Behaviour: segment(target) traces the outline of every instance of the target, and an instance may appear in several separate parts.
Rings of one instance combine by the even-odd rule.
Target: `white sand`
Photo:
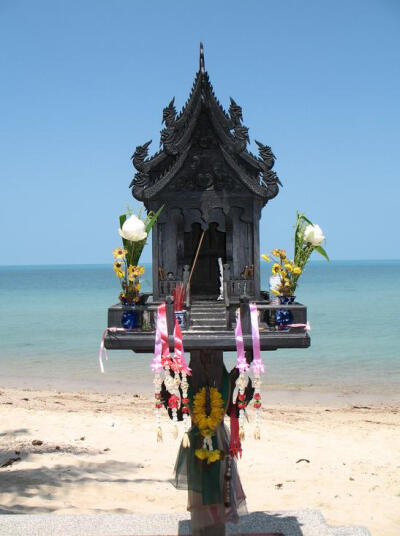
[[[186,507],[186,492],[177,490],[169,483],[178,447],[170,432],[170,421],[164,417],[164,443],[155,443],[154,421],[151,401],[126,395],[86,394],[2,389],[0,393],[0,465],[12,457],[20,456],[21,460],[0,470],[1,509],[5,512],[26,513],[52,512],[57,513],[136,512],[182,512]],[[262,440],[256,442],[252,437],[252,423],[248,424],[243,456],[238,466],[247,498],[249,511],[311,508],[321,510],[329,524],[347,525],[360,524],[368,527],[374,536],[398,536],[400,532],[400,412],[398,404],[373,405],[366,408],[338,407],[337,403],[324,406],[287,406],[277,403],[263,411]],[[44,441],[39,447],[31,445],[34,439]]]

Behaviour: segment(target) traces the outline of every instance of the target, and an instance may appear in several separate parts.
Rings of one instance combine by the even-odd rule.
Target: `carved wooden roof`
[[[143,201],[154,199],[166,188],[175,191],[217,189],[246,189],[266,202],[278,194],[280,181],[276,173],[272,169],[276,160],[271,148],[256,141],[259,148],[258,158],[246,149],[249,140],[247,127],[242,124],[242,108],[231,98],[228,112],[226,112],[215,95],[211,82],[205,68],[203,47],[200,43],[200,64],[189,97],[181,111],[177,114],[173,98],[168,106],[164,108],[162,122],[165,127],[161,130],[160,145],[162,149],[149,158],[148,152],[151,141],[137,147],[132,157],[133,164],[137,171],[131,185],[134,197]]]

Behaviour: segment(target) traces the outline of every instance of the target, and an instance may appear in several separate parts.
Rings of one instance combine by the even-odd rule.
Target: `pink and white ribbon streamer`
[[[265,372],[260,350],[260,338],[259,334],[258,313],[257,307],[254,303],[250,303],[250,314],[252,335],[253,351],[253,360],[251,365],[254,374],[258,375]]]
[[[165,304],[161,304],[158,308],[157,311],[156,330],[154,355],[153,360],[151,365],[152,371],[160,373],[163,369],[162,360],[162,353],[163,347],[162,338],[162,333],[167,331],[165,311]]]
[[[295,328],[304,328],[305,331],[311,331],[311,327],[309,321],[308,323],[308,320],[306,324],[302,323],[289,324],[286,326],[284,327]]]
[[[178,322],[175,317],[174,341],[174,356],[177,363],[178,368],[178,372],[181,372],[187,375],[191,375],[191,370],[188,366],[185,359],[184,352],[182,336],[181,330]]]
[[[237,352],[237,361],[236,368],[238,368],[240,373],[248,372],[249,366],[246,360],[245,356],[243,336],[241,322],[240,309],[237,313],[237,319],[235,331],[235,335]]]
[[[103,356],[104,354],[105,360],[108,360],[108,355],[107,350],[105,347],[105,338],[108,332],[109,333],[123,332],[127,331],[125,328],[111,327],[104,329],[100,345],[99,354],[99,363],[101,372],[104,373]]]

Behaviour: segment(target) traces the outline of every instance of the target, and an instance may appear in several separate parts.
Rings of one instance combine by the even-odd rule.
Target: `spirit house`
[[[236,308],[241,307],[243,330],[249,334],[248,303],[254,301],[260,313],[260,337],[262,349],[275,349],[281,347],[307,347],[310,343],[309,335],[302,329],[294,327],[282,332],[275,328],[275,310],[279,307],[270,303],[267,292],[260,289],[260,253],[259,224],[263,207],[278,194],[280,182],[274,168],[275,157],[270,147],[257,141],[258,157],[246,149],[249,142],[248,129],[243,123],[241,107],[231,98],[228,112],[224,109],[216,97],[205,67],[203,48],[200,45],[200,63],[189,98],[181,111],[177,114],[174,98],[162,112],[161,150],[149,157],[150,141],[137,147],[132,157],[136,173],[131,184],[133,196],[144,204],[147,210],[154,211],[164,207],[152,231],[152,295],[143,295],[137,307],[141,320],[137,329],[129,333],[108,334],[106,341],[106,348],[128,348],[141,352],[150,352],[154,347],[154,316],[158,304],[166,300],[171,332],[173,324],[173,291],[178,285],[185,290],[185,321],[183,325],[183,337],[185,350],[211,348],[218,350],[235,350],[234,328]],[[301,303],[287,306],[293,318],[293,323],[306,324],[306,309]],[[122,306],[118,305],[109,308],[109,327],[120,327]]]

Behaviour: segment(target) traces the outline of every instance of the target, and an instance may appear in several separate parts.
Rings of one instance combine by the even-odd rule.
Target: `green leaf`
[[[313,223],[303,214],[301,214],[300,217],[301,219],[311,225],[313,225]]]
[[[119,218],[120,225],[120,229],[122,229],[122,227],[127,218],[127,215],[125,214],[121,214]],[[128,250],[129,252],[129,242],[125,239],[121,237],[123,244],[124,248]]]
[[[316,251],[321,255],[328,261],[329,261],[329,258],[324,248],[320,246],[318,246],[313,249]]]
[[[131,242],[132,246],[131,263],[132,264],[136,266],[138,265],[140,258],[141,254],[146,243],[146,239],[144,239],[144,240],[136,242]]]
[[[163,209],[164,207],[164,205],[163,205],[156,211],[158,212],[154,213],[147,224],[145,229],[147,233],[151,230],[159,215]]]

